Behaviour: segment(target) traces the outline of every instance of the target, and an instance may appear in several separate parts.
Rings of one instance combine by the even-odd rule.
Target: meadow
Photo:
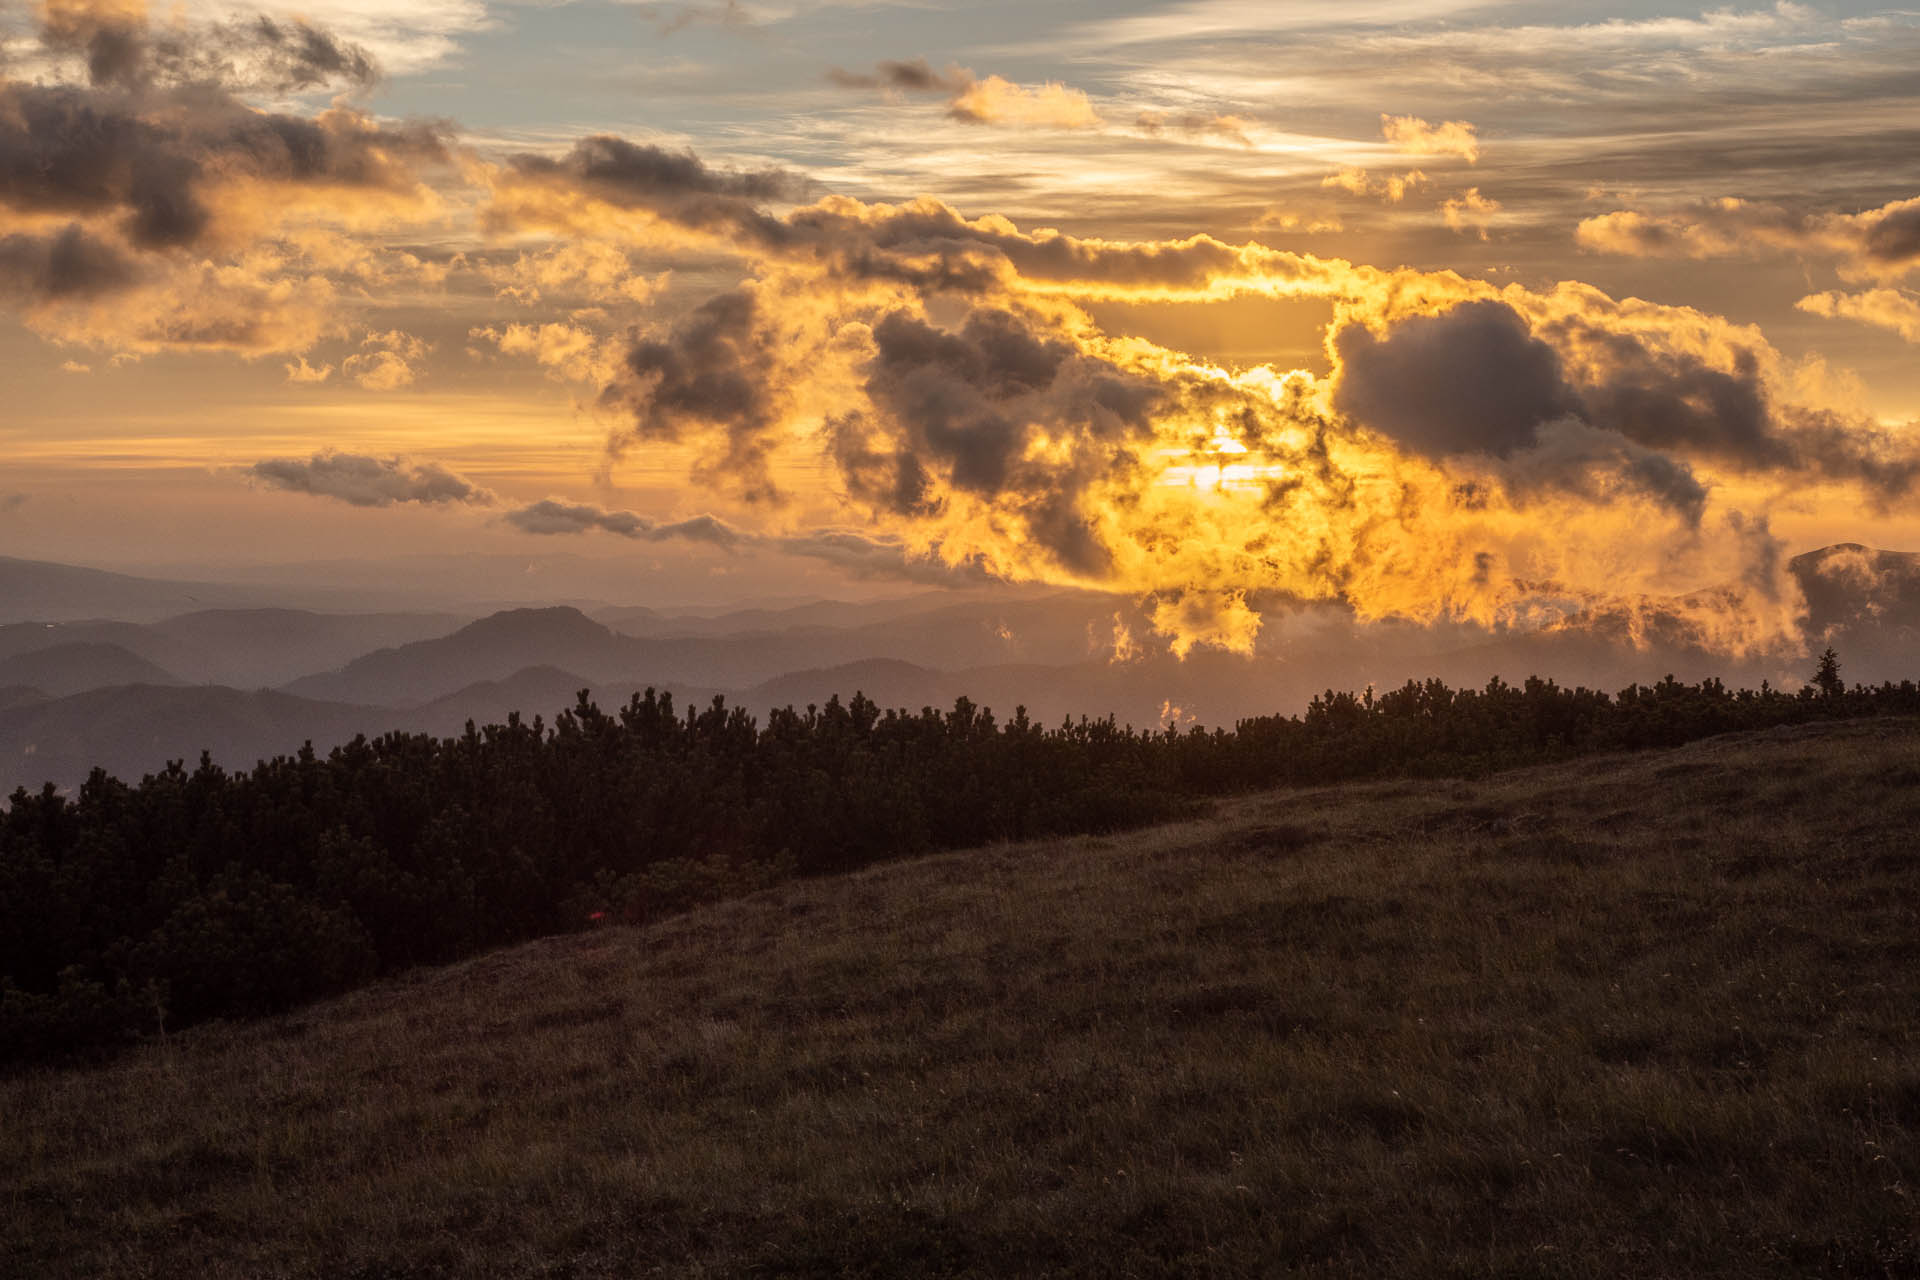
[[[1461,779],[1382,781],[1268,791],[1216,801],[1205,816],[1124,833],[1003,843],[798,880],[636,927],[615,924],[400,975],[289,1014],[178,1031],[98,1066],[28,1068],[0,1082],[0,1272],[26,1277],[201,1277],[1147,1275],[1884,1276],[1920,1273],[1920,865],[1920,719],[1805,724]]]

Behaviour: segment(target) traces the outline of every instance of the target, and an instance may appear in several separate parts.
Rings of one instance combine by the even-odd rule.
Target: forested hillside
[[[1920,685],[1844,689],[1831,666],[1797,695],[1664,681],[1611,695],[1539,681],[1455,691],[1433,680],[1378,695],[1327,692],[1299,716],[1244,720],[1232,730],[1136,731],[1103,719],[1042,728],[1020,712],[1003,722],[963,698],[949,711],[885,711],[866,698],[770,714],[764,723],[720,700],[682,712],[652,690],[609,714],[584,697],[549,723],[516,717],[450,738],[398,733],[357,739],[323,757],[310,749],[233,774],[205,761],[127,783],[97,771],[75,795],[16,790],[0,823],[0,1052],[17,1061],[118,1044],[211,1017],[261,1014],[351,987],[376,975],[609,919],[639,921],[794,876],[835,872],[927,850],[1132,826],[1188,812],[1202,798],[1255,787],[1381,776],[1473,773],[1598,750],[1670,745],[1716,733],[1812,720],[1920,711]]]

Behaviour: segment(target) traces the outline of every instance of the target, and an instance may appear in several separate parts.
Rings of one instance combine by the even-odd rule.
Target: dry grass
[[[22,1276],[1227,1275],[1910,1275],[1920,1272],[1920,1072],[1914,1013],[1920,1009],[1920,724],[1868,722],[1781,732],[1459,783],[1369,785],[1247,797],[1205,821],[1111,837],[989,848],[789,886],[652,927],[561,938],[392,982],[288,1018],[195,1031],[107,1068],[0,1082],[0,1272]]]

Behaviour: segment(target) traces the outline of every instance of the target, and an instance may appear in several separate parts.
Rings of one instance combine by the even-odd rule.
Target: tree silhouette
[[[1813,681],[1822,696],[1830,699],[1839,697],[1844,691],[1845,686],[1840,674],[1839,662],[1835,651],[1830,645],[1821,656]]]

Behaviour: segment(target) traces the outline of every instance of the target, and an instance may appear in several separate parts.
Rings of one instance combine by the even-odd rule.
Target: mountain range
[[[1227,725],[1248,715],[1298,711],[1316,692],[1436,677],[1460,687],[1538,675],[1609,690],[1671,674],[1690,681],[1716,674],[1730,684],[1795,688],[1812,673],[1811,654],[1832,643],[1850,681],[1913,677],[1920,643],[1920,556],[1839,543],[1795,558],[1788,566],[1806,601],[1800,647],[1734,659],[1701,645],[1685,623],[1687,599],[1628,618],[1597,610],[1530,633],[1359,622],[1333,606],[1307,606],[1269,625],[1253,658],[1199,648],[1180,661],[1152,644],[1149,616],[1134,599],[1077,591],[931,592],[861,603],[818,601],[737,610],[678,610],[645,606],[515,608],[472,619],[455,612],[324,613],[272,605],[199,609],[143,620],[180,586],[22,561],[0,561],[0,582],[29,564],[40,598],[105,605],[114,590],[127,591],[129,618],[43,618],[0,625],[0,787],[77,784],[96,763],[129,780],[204,751],[233,768],[308,742],[323,750],[356,734],[402,730],[453,734],[466,723],[555,714],[584,689],[608,708],[651,686],[685,705],[721,696],[756,713],[861,693],[885,707],[947,707],[961,695],[1006,717],[1021,706],[1038,722],[1111,714],[1128,724]]]

